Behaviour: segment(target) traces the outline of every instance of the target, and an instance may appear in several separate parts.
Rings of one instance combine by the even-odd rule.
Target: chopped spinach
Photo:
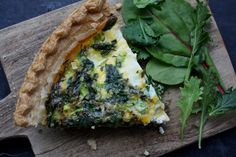
[[[106,74],[107,72],[106,79],[105,83],[106,82],[105,86],[107,90],[111,93],[112,93],[112,96],[106,100],[113,104],[120,103],[124,103],[128,101],[128,96],[129,94],[127,90],[126,92],[127,84],[126,86],[126,82],[123,78],[122,80],[122,75],[120,74],[119,73],[116,67],[110,64],[108,65],[106,65]]]
[[[135,123],[138,119],[133,114],[130,118],[131,123],[123,120],[123,117],[130,104],[135,107],[140,114],[145,114],[148,100],[147,102],[148,95],[137,87],[130,86],[128,79],[124,79],[122,75],[119,71],[123,63],[126,58],[126,54],[122,52],[115,59],[115,65],[106,63],[109,58],[102,63],[104,64],[96,65],[90,58],[89,60],[90,53],[94,53],[92,49],[96,50],[95,53],[101,54],[104,57],[114,57],[114,55],[104,56],[115,50],[117,42],[116,40],[110,41],[105,38],[103,32],[100,32],[94,39],[90,46],[84,48],[79,52],[74,60],[68,60],[64,63],[65,67],[64,72],[59,80],[53,84],[51,91],[46,102],[48,125],[49,127],[82,128],[87,128],[93,126],[103,126],[110,127],[125,126],[125,125]],[[72,61],[77,65],[73,67]],[[140,103],[139,104],[135,106],[136,103]]]
[[[117,41],[118,40],[114,40],[110,42],[96,43],[94,43],[91,47],[96,50],[102,52],[100,53],[104,56],[108,54],[112,51],[115,50],[116,45]]]

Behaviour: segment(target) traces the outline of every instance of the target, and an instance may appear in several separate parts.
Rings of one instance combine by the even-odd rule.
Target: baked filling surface
[[[170,120],[164,111],[164,105],[159,99],[153,87],[147,84],[144,73],[136,60],[136,56],[131,50],[122,35],[117,25],[116,25],[111,28],[105,29],[87,42],[87,44],[80,51],[75,54],[73,58],[69,58],[65,61],[63,73],[60,74],[51,89],[51,91],[46,102],[47,117],[48,127],[83,127],[100,126],[113,127],[143,124],[141,125],[158,124]]]

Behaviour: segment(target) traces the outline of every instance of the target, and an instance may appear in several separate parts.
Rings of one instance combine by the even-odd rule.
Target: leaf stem
[[[197,43],[195,42],[197,42],[196,38],[197,34],[197,28],[195,28],[194,33],[194,40],[193,47],[191,53],[191,54],[188,65],[187,71],[185,77],[185,81],[189,80],[190,75],[191,71],[192,67],[191,69],[192,63],[192,61],[194,56],[196,52],[196,47]]]
[[[140,16],[138,19],[139,19],[139,24],[143,34],[146,42],[148,41],[147,37],[146,37],[145,33],[141,20]]]
[[[198,148],[201,149],[202,139],[203,131],[205,123],[208,118],[208,115],[205,113],[207,112],[206,109],[207,111],[206,105],[202,105],[202,110],[200,120],[199,132],[198,141]]]

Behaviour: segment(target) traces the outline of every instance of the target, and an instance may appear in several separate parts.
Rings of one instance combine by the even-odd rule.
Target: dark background
[[[29,19],[47,12],[64,6],[79,1],[77,0],[12,0],[0,0],[0,29],[7,27],[25,20]],[[236,157],[236,128],[234,128],[225,132],[207,139],[203,141],[203,149],[199,150],[196,143],[187,147],[181,149],[164,156],[199,157]],[[224,40],[232,62],[234,66],[234,69],[236,69],[236,7],[236,0],[209,0],[210,6]],[[11,138],[5,139],[0,141],[0,157],[16,155],[23,157],[33,156],[31,151],[30,144],[27,138],[20,136],[22,137]],[[0,62],[0,99],[4,98],[10,91],[6,79],[5,75]]]

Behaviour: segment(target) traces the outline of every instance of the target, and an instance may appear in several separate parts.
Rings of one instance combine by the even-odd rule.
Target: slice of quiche
[[[159,124],[170,121],[164,110],[164,105],[159,99],[153,87],[147,83],[144,73],[136,59],[136,55],[131,50],[122,35],[117,22],[117,17],[111,14],[109,7],[105,0],[88,0],[78,9],[73,12],[51,35],[45,42],[37,54],[25,77],[24,82],[20,90],[14,115],[16,124],[20,126],[36,126],[39,124],[51,127],[74,127],[78,128],[99,127],[117,127],[139,125]]]

